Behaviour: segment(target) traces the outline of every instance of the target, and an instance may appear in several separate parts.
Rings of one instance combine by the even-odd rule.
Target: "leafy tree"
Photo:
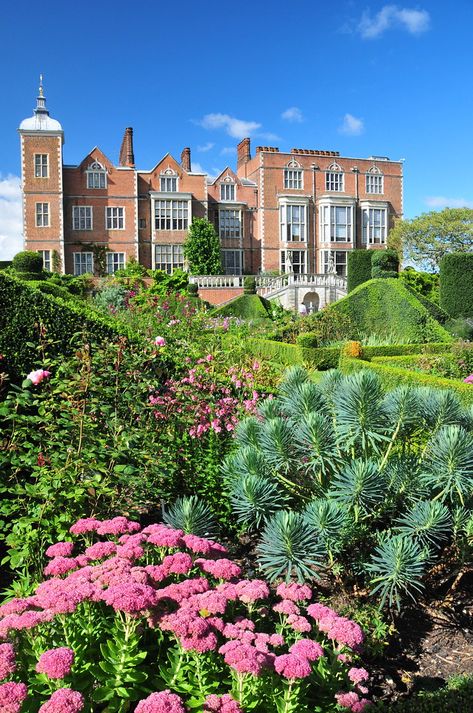
[[[184,255],[189,264],[189,269],[192,274],[212,275],[220,274],[221,270],[220,243],[214,227],[207,219],[202,219],[198,218],[193,220],[188,232],[188,235],[184,244]]]
[[[446,254],[452,252],[470,252],[473,246],[473,209],[465,208],[447,208],[443,210],[425,213],[411,220],[398,221],[389,234],[389,244],[393,247],[402,243],[405,256],[418,263],[424,263],[434,270],[438,269],[440,259]]]

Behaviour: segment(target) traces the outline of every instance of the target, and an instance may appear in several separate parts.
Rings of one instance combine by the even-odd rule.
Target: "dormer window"
[[[178,188],[178,177],[176,173],[172,169],[168,168],[163,173],[160,177],[160,192],[177,192]]]
[[[94,162],[87,168],[87,189],[105,189],[107,186],[107,173],[105,168],[98,162]]]
[[[303,189],[303,172],[300,165],[295,160],[291,160],[288,164],[284,171],[284,189]]]
[[[344,192],[344,175],[341,168],[337,163],[332,163],[329,167],[325,175],[326,179],[326,190],[336,192]]]
[[[380,170],[375,166],[373,166],[366,175],[366,193],[373,194],[384,194],[384,177]]]
[[[235,185],[232,178],[230,176],[226,176],[226,177],[220,185],[220,201],[235,201]]]

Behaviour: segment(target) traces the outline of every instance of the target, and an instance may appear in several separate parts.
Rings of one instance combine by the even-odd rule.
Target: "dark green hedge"
[[[371,250],[365,249],[356,249],[348,252],[347,261],[347,290],[350,292],[359,285],[371,279],[371,261],[373,253]]]
[[[446,313],[452,317],[473,317],[473,253],[451,253],[443,257],[440,263],[440,306]]]
[[[388,390],[392,389],[400,385],[420,386],[424,386],[444,389],[448,389],[454,392],[464,404],[468,406],[473,405],[473,385],[467,384],[457,381],[408,370],[401,367],[390,366],[377,362],[348,357],[342,354],[339,363],[339,368],[345,373],[349,373],[363,369],[370,369],[378,374],[384,387]]]
[[[451,341],[451,336],[431,315],[424,305],[397,279],[373,279],[357,287],[344,298],[334,303],[329,307],[332,311],[341,313],[349,317],[354,331],[358,334],[393,334],[401,341],[423,343],[430,342]]]
[[[362,347],[362,359],[369,360],[375,357],[402,356],[407,355],[436,354],[446,352],[451,348],[451,342],[430,342],[432,343],[420,344],[390,345],[382,346]]]
[[[33,273],[40,274],[43,270],[43,258],[38,252],[32,251],[22,251],[15,255],[12,261],[12,267],[16,272],[25,273]]]
[[[395,250],[384,249],[373,251],[371,262],[371,278],[381,278],[398,277],[399,267],[399,258],[397,253]]]
[[[113,339],[125,335],[135,341],[139,340],[122,327],[118,328],[112,319],[97,313],[81,301],[71,302],[43,293],[24,282],[4,273],[0,273],[0,351],[4,356],[3,362],[11,378],[15,380],[21,379],[34,368],[38,368],[41,364],[37,348],[40,343],[40,325],[45,329],[45,337],[48,342],[47,353],[49,357],[71,354],[74,348],[73,335],[80,334],[95,342]]]
[[[231,316],[248,319],[268,318],[271,308],[269,301],[256,294],[243,294],[224,305],[213,310],[212,315],[223,317],[231,317]]]

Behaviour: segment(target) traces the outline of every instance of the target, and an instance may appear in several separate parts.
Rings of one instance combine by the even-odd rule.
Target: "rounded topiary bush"
[[[374,252],[367,249],[356,249],[348,252],[347,261],[347,288],[348,292],[352,291],[357,286],[371,279],[371,262]]]
[[[371,278],[387,278],[398,277],[399,269],[399,256],[395,250],[376,250],[378,251],[373,251],[371,261]]]
[[[460,317],[473,317],[473,254],[469,253],[451,253],[443,257],[440,263],[440,305],[443,310],[453,318]]]
[[[188,294],[192,296],[197,297],[198,295],[198,285],[194,283],[189,283],[187,287]]]
[[[42,273],[43,269],[43,259],[39,253],[32,251],[23,251],[16,254],[12,261],[12,268],[15,272],[22,273],[29,273],[37,275]],[[37,277],[29,279],[38,279]]]
[[[311,332],[305,332],[307,333],[302,333],[298,335],[296,340],[298,345],[304,348],[318,348],[318,334]]]
[[[244,294],[256,294],[256,278],[253,276],[248,276],[244,278]]]

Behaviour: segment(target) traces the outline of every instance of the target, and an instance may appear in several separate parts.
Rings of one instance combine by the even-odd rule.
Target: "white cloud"
[[[290,107],[281,114],[281,118],[286,121],[293,123],[300,123],[304,121],[303,115],[301,111],[298,107]]]
[[[268,141],[276,142],[282,140],[280,136],[274,133],[270,132],[260,132],[256,134],[256,137],[259,137]]]
[[[227,134],[237,139],[242,139],[248,136],[261,127],[261,124],[254,121],[249,121],[238,119],[227,114],[217,113],[211,113],[206,115],[200,120],[197,123],[204,128],[212,130],[217,129],[224,129]]]
[[[356,117],[349,113],[344,116],[343,122],[339,129],[339,132],[348,135],[354,136],[363,133],[364,129],[364,123],[362,119]]]
[[[411,34],[416,35],[420,34],[428,30],[430,26],[430,16],[428,11],[405,8],[390,4],[384,6],[372,17],[368,10],[364,12],[357,28],[359,32],[364,39],[374,39],[379,37],[386,31],[393,28],[399,28],[405,30]]]
[[[440,209],[448,207],[451,208],[457,208],[466,207],[473,208],[473,201],[462,198],[451,198],[443,196],[430,196],[425,198],[425,204],[432,208],[438,208]]]
[[[220,152],[220,155],[231,155],[236,153],[236,147],[232,146],[227,146],[229,147],[223,147]]]
[[[23,249],[22,221],[21,180],[18,176],[10,175],[4,176],[0,175],[0,260],[10,260],[15,254]]]
[[[213,142],[207,142],[206,144],[197,146],[197,151],[200,152],[207,152],[211,150],[215,145]]]

